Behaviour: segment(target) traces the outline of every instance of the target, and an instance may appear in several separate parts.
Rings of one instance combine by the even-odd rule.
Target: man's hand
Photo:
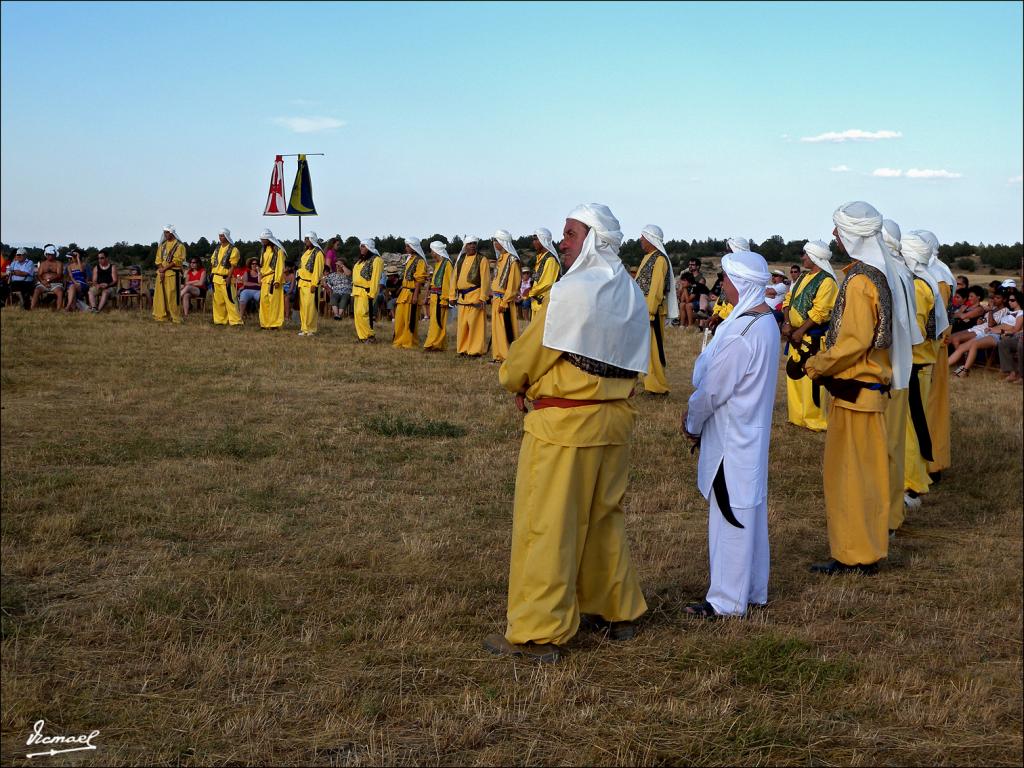
[[[790,335],[790,340],[794,346],[798,346],[801,344],[805,331],[801,328],[792,331]]]
[[[683,411],[680,426],[681,431],[688,440],[695,445],[699,445],[700,439],[700,435],[691,433],[688,431],[686,426],[688,417],[688,409]]]
[[[517,393],[515,396],[515,405],[517,410],[522,413],[528,413],[529,411],[526,401],[525,393]]]

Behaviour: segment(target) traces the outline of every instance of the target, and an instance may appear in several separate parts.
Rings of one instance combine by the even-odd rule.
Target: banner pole
[[[302,240],[302,229],[301,222],[302,216],[300,215],[302,214],[298,215],[298,224],[299,240],[301,246]]]

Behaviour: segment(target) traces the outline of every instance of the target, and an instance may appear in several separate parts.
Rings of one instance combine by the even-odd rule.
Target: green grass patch
[[[797,691],[822,691],[843,685],[853,680],[857,671],[856,664],[846,656],[839,656],[833,659],[821,659],[813,646],[804,641],[767,634],[756,637],[732,647],[726,652],[726,658],[731,667],[735,681],[739,684],[782,693]]]
[[[441,438],[452,438],[463,437],[466,433],[466,429],[458,425],[446,421],[428,420],[413,420],[397,415],[386,414],[368,418],[365,423],[368,430],[380,435],[390,437]]]

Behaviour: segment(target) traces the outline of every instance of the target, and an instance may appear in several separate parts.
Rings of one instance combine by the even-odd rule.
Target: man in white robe
[[[683,432],[699,448],[698,489],[710,501],[709,526],[710,587],[704,600],[685,607],[686,614],[708,619],[723,615],[744,616],[749,604],[766,604],[769,569],[767,514],[768,456],[781,336],[771,309],[765,302],[765,288],[772,278],[762,256],[748,251],[734,251],[722,258],[723,290],[735,310],[720,324],[714,338],[696,361],[693,376],[694,389],[683,417]]]

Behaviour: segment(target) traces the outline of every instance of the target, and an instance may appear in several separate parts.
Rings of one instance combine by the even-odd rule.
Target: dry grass
[[[682,602],[701,596],[706,580],[706,506],[694,487],[695,462],[676,433],[698,337],[682,330],[667,334],[673,395],[668,401],[641,399],[627,512],[631,542],[651,609],[635,642],[617,646],[580,635],[564,664],[540,668],[490,657],[479,648],[483,635],[503,627],[512,500],[520,421],[487,363],[354,343],[349,324],[326,322],[320,338],[212,328],[204,315],[181,327],[160,327],[136,313],[61,316],[4,309],[2,319],[2,762],[21,763],[31,722],[45,717],[49,734],[101,730],[98,753],[52,759],[46,764],[722,764],[1021,764],[1022,615],[1021,390],[984,373],[953,383],[955,467],[894,545],[889,565],[878,578],[814,578],[805,566],[827,554],[819,480],[823,437],[787,426],[781,387],[772,457],[770,519],[773,559],[770,605],[746,620],[696,626],[679,617]]]

